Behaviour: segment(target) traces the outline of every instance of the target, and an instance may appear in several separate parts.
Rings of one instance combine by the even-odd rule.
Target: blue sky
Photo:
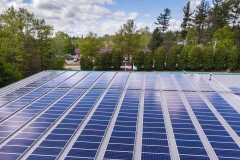
[[[182,9],[184,5],[189,1],[187,0],[63,0],[7,0],[4,5],[4,2],[0,2],[1,8],[0,10],[8,7],[11,5],[15,6],[16,8],[20,7],[24,7],[28,9],[34,13],[37,17],[45,19],[47,23],[55,28],[55,31],[63,31],[71,35],[79,36],[82,35],[86,35],[90,31],[91,31],[100,35],[109,34],[113,34],[118,31],[121,25],[127,21],[127,19],[134,19],[138,29],[139,28],[147,26],[152,30],[156,27],[154,23],[156,21],[156,17],[161,13],[162,13],[165,8],[169,8],[172,12],[169,30],[179,30],[182,19]],[[201,0],[191,0],[192,8],[194,8]]]

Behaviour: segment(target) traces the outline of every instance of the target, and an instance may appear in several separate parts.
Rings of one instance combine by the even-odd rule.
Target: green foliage
[[[165,70],[165,61],[166,59],[165,52],[164,48],[160,47],[156,50],[155,51],[155,57],[154,55],[155,62],[154,66],[155,70],[156,70],[160,71]]]
[[[121,51],[122,54],[128,56],[126,57],[130,58],[130,55],[139,48],[139,40],[141,35],[136,33],[136,26],[134,22],[134,20],[129,20],[124,24],[122,25],[119,31],[114,38],[113,41],[115,44],[113,48]]]
[[[95,63],[96,69],[101,70],[109,70],[111,68],[112,64],[112,54],[108,52],[107,53],[99,54],[96,56]]]
[[[144,52],[140,51],[135,51],[137,52],[134,52],[132,59],[133,64],[136,66],[137,66],[138,70],[141,70],[144,64]]]
[[[79,39],[78,42],[77,42],[81,50],[81,52],[84,56],[88,56],[92,58],[92,60],[95,56],[97,52],[98,53],[101,47],[103,47],[103,43],[100,38],[97,37],[97,35],[91,32],[87,35],[87,37],[83,39]]]
[[[212,70],[214,67],[214,60],[213,47],[206,47],[202,49],[204,50],[203,51],[202,55],[203,54],[202,69],[206,70],[204,71]]]
[[[226,26],[224,27],[219,29],[214,33],[213,37],[218,40],[217,45],[223,45],[228,48],[232,48],[234,45],[234,33],[231,28],[230,26]]]
[[[153,52],[160,46],[163,41],[162,36],[161,38],[160,34],[161,36],[159,28],[155,28],[153,32],[152,37],[148,45],[148,46],[151,50]]]
[[[194,48],[193,46],[189,54],[189,68],[192,70],[197,70],[201,69],[202,61],[203,61],[202,58],[203,51],[202,53],[202,48],[198,46],[194,46]]]
[[[16,81],[21,79],[23,77],[21,71],[17,65],[13,65],[10,63],[6,63],[6,61],[2,59],[0,59],[0,87],[2,87],[6,85],[10,84]]]
[[[169,70],[176,70],[176,68],[178,61],[178,56],[181,52],[182,46],[176,45],[174,45],[170,50],[168,54],[167,53],[166,62],[166,68]]]
[[[139,47],[142,48],[148,48],[148,44],[150,43],[151,39],[151,34],[149,33],[145,33],[141,34],[141,36],[139,42]]]
[[[168,28],[169,24],[169,21],[171,17],[170,18],[171,12],[171,10],[167,8],[165,10],[164,8],[164,13],[160,13],[160,16],[157,17],[157,22],[154,23],[157,25],[159,25],[159,28],[161,32],[165,32]]]
[[[190,46],[184,46],[184,47],[179,55],[178,60],[178,67],[180,70],[184,70],[188,69],[188,60],[189,54],[191,50],[192,47]]]
[[[152,70],[153,66],[153,57],[152,53],[148,52],[147,52],[144,57],[144,69],[145,71],[149,71]]]
[[[191,17],[194,13],[195,12],[190,12],[190,1],[184,6],[183,10],[184,16],[183,21],[181,25],[182,30],[181,35],[182,33],[182,38],[185,39],[187,35],[187,28],[190,24],[188,23],[191,22],[192,18]]]
[[[217,45],[217,46],[214,52],[214,66],[216,67],[213,67],[217,70],[225,70],[226,68],[227,52],[227,50],[225,46],[223,45]]]
[[[122,64],[122,55],[120,51],[113,50],[112,53],[112,63],[113,69],[118,70],[120,70],[120,68]]]
[[[80,60],[81,71],[82,70],[92,70],[94,68],[94,64],[91,58],[84,56],[82,56]]]
[[[239,68],[240,62],[239,64],[240,57],[238,51],[239,50],[235,47],[231,49],[229,53],[228,51],[228,53],[227,68],[232,71],[233,70],[235,70]]]
[[[210,29],[210,31],[214,33],[217,29],[222,28],[229,23],[227,21],[229,18],[229,11],[226,7],[226,4],[228,4],[223,1],[225,0],[213,0],[213,6],[209,14],[210,14],[210,19],[212,23],[212,25]]]
[[[204,0],[201,0],[201,2],[197,7],[194,21],[196,26],[196,29],[198,33],[198,43],[201,43],[201,41],[203,34],[203,30],[205,26],[205,22],[208,15],[209,9],[210,9],[210,5],[208,1]]]
[[[190,45],[195,45],[196,44],[196,40],[197,34],[196,30],[192,29],[193,28],[188,28],[187,33],[187,39],[186,37],[187,41],[187,44]]]

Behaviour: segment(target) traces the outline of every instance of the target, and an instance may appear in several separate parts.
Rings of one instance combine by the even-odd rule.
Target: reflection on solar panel
[[[2,89],[0,95],[0,160],[25,159],[31,160],[42,159],[52,160],[57,159],[84,159],[88,160],[99,159],[154,160],[177,159],[190,160],[195,159],[204,160],[212,159],[231,160],[240,159],[240,96],[240,83],[234,82],[240,80],[240,75],[213,74],[211,82],[207,74],[197,74],[149,72],[112,72],[68,71],[45,71],[33,80],[26,79]],[[224,80],[229,79],[230,83]]]

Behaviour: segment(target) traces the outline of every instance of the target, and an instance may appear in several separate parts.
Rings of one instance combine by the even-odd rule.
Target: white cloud
[[[148,13],[145,13],[143,16],[147,18],[150,17],[152,17],[152,15]]]
[[[122,20],[120,21],[124,20],[125,21],[129,19],[135,19],[140,15],[138,13],[134,12],[127,13],[124,11],[116,11],[118,12],[114,12],[112,16],[114,19],[115,20]]]
[[[194,11],[196,8],[201,2],[201,0],[191,0],[190,7],[191,11]]]
[[[24,3],[23,0],[10,0],[12,1],[4,0],[0,0],[0,7],[1,5],[0,12],[1,12],[11,6],[18,8],[23,7],[34,13],[35,16],[39,18],[44,18],[46,21],[46,23],[54,27],[55,31],[62,31],[67,33],[73,36],[79,35],[86,34],[90,31],[97,33],[98,35],[111,34],[117,32],[121,25],[129,19],[135,19],[140,15],[135,12],[130,12],[128,13],[123,11],[113,12],[104,6],[104,4],[109,4],[114,5],[116,0],[54,0],[33,0],[29,3]]]
[[[4,0],[0,0],[0,12],[6,9],[12,5],[17,8],[24,7],[33,12],[36,17],[45,19],[47,24],[53,26],[55,31],[62,31],[67,33],[73,36],[79,36],[88,34],[90,31],[98,34],[99,35],[109,34],[113,34],[118,31],[123,24],[129,19],[134,19],[138,29],[147,26],[152,30],[157,26],[154,23],[155,19],[153,15],[147,14],[143,14],[142,17],[149,18],[154,18],[153,21],[148,23],[143,21],[139,20],[139,13],[135,12],[131,12],[119,11],[114,12],[105,7],[104,4],[115,4],[115,0],[32,0],[32,2],[28,4],[23,3],[23,0],[10,0],[12,1]],[[173,19],[170,22],[169,30],[173,30],[174,31],[180,29],[180,21]]]
[[[172,19],[169,21],[169,25],[170,24],[168,29],[172,31],[176,31],[181,30],[181,22],[182,24],[181,20]]]

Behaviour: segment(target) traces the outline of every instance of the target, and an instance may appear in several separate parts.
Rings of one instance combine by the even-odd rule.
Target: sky
[[[183,15],[182,11],[183,7],[189,0],[0,0],[0,13],[12,5],[16,8],[23,7],[34,13],[37,18],[44,18],[47,24],[54,27],[55,32],[62,31],[72,36],[86,36],[89,32],[93,32],[100,36],[107,34],[115,34],[125,22],[129,19],[133,19],[138,29],[148,26],[152,32],[156,27],[155,23],[157,17],[162,13],[165,8],[169,8],[172,12],[169,29],[173,31],[180,30],[180,26],[182,21]],[[200,1],[200,0],[191,0],[191,5],[193,10]]]

